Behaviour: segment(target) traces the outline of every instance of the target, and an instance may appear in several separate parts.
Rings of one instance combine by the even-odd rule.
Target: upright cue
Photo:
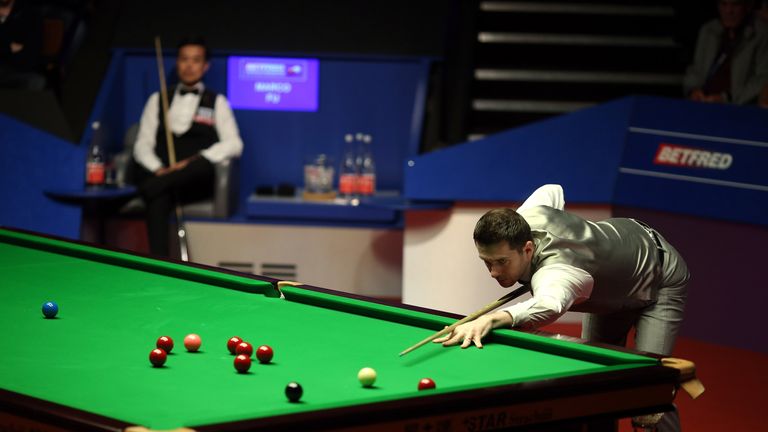
[[[155,45],[158,69],[160,85],[160,92],[163,118],[163,122],[165,130],[169,163],[172,167],[176,162],[175,149],[172,132],[169,124],[168,115],[169,106],[168,99],[164,68],[162,57],[162,51],[160,37],[156,35],[155,40]],[[176,198],[175,208],[175,212],[178,230],[177,231],[180,249],[180,253],[182,261],[188,261],[188,252],[186,231],[184,226],[181,206]]]
[[[437,338],[453,331],[458,326],[462,324],[473,320],[526,293],[531,289],[526,285],[521,287],[520,287],[486,306],[438,332],[401,352],[398,356],[402,356],[428,343]]]

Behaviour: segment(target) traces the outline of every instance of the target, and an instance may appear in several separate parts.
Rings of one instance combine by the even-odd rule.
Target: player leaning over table
[[[174,193],[182,202],[212,197],[214,184],[214,164],[241,155],[243,145],[234,116],[226,98],[206,88],[201,80],[209,67],[207,45],[202,37],[188,37],[179,42],[176,63],[176,70],[180,83],[168,89],[168,121],[174,136],[176,163],[170,166],[159,92],[153,93],[146,103],[141,119],[133,154],[139,165],[136,181],[139,191],[147,205],[147,223],[150,251],[154,255],[169,256],[168,233],[168,219],[174,204]]]
[[[683,258],[660,234],[640,221],[626,218],[613,218],[598,222],[592,222],[564,211],[564,194],[560,185],[544,185],[537,190],[517,209],[494,209],[483,215],[477,223],[474,232],[474,239],[479,255],[493,277],[503,287],[510,287],[518,282],[531,288],[532,298],[501,310],[484,315],[455,329],[450,335],[434,340],[448,346],[461,344],[463,349],[473,344],[482,348],[482,338],[495,328],[536,328],[552,323],[568,310],[584,312],[582,337],[588,340],[624,346],[629,328],[636,327],[636,349],[666,356],[670,355],[682,320],[689,273]],[[679,430],[679,422],[675,412],[662,419],[659,430]]]

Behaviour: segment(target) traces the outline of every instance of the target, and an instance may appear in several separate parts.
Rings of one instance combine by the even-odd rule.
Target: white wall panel
[[[284,279],[293,279],[309,284],[326,288],[369,296],[396,298],[401,297],[403,236],[402,230],[394,230],[254,224],[228,224],[204,222],[187,222],[191,261],[240,270],[249,270],[256,274],[264,274],[263,269],[290,272],[290,266],[295,265],[295,277],[277,277]]]

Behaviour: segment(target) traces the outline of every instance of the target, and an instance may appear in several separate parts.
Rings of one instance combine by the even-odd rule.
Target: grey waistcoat
[[[546,206],[536,206],[519,212],[531,226],[535,249],[531,265],[532,276],[540,268],[553,264],[567,264],[584,270],[592,276],[594,284],[589,300],[573,306],[569,310],[582,312],[607,313],[644,307],[654,302],[662,279],[662,270],[657,246],[647,231],[632,219],[622,218],[613,218],[598,222],[592,222],[575,215]]]

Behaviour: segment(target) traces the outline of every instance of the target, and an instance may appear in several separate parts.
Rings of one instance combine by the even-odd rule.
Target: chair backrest
[[[123,149],[114,156],[113,160],[115,171],[115,178],[118,184],[129,183],[127,184],[132,184],[134,180],[133,165],[133,148],[137,139],[139,124],[135,123],[126,130],[123,141]]]
[[[216,218],[228,218],[237,208],[239,173],[239,158],[215,163],[215,175],[214,196],[210,199],[185,205],[184,214],[189,217]],[[119,183],[125,182],[132,183],[133,179],[132,170],[137,168],[133,166],[133,149],[138,135],[139,123],[134,123],[125,132],[123,142],[123,150],[114,157],[116,177]]]
[[[124,150],[130,151],[132,153],[137,138],[139,126],[139,123],[134,123],[127,129],[124,135],[123,144]]]

